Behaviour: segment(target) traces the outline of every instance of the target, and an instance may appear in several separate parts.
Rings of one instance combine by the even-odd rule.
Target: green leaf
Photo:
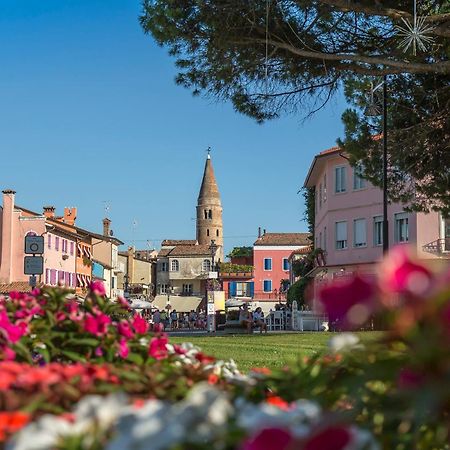
[[[99,342],[97,339],[93,338],[82,338],[76,339],[78,338],[72,338],[74,339],[69,339],[66,343],[67,345],[72,344],[80,345],[81,346],[85,345],[93,347],[95,347],[99,346]]]
[[[142,356],[136,353],[129,353],[128,357],[126,359],[129,361],[134,363],[139,366],[143,364],[144,360]]]
[[[84,357],[77,353],[72,351],[65,350],[61,350],[61,354],[65,356],[71,360],[74,361],[82,362],[86,362],[86,360]]]

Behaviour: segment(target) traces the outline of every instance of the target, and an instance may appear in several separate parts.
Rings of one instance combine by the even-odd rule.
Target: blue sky
[[[343,131],[340,117],[346,103],[339,97],[304,124],[301,117],[290,116],[262,125],[234,112],[230,104],[192,96],[190,92],[174,84],[175,69],[173,60],[147,36],[143,34],[138,23],[140,0],[0,0],[0,148],[1,156],[0,187],[16,189],[17,204],[40,212],[43,205],[54,205],[60,213],[65,206],[78,206],[78,225],[99,232],[107,201],[115,235],[127,244],[134,242],[137,247],[159,246],[161,238],[195,238],[195,207],[208,145],[213,149],[212,157],[224,209],[224,239],[226,252],[236,245],[251,245],[256,238],[258,225],[272,232],[305,231],[303,197],[297,194],[315,153],[332,146]]]

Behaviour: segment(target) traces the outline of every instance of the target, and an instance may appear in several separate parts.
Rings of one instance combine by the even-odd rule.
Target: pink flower
[[[149,326],[149,325],[146,320],[139,315],[136,315],[133,320],[133,327],[137,334],[146,334],[148,330]]]
[[[92,314],[88,313],[85,318],[84,325],[84,330],[88,332],[97,336],[101,336],[107,333],[108,329],[108,325],[111,323],[111,319],[103,313],[98,314],[97,316],[93,316]]]
[[[158,360],[167,358],[168,352],[166,345],[168,344],[168,340],[166,335],[162,335],[159,337],[153,337],[150,342],[149,346],[149,350],[148,355]]]
[[[8,347],[4,347],[3,350],[4,358],[6,361],[10,361],[14,360],[16,355],[15,351]]]
[[[126,339],[125,338],[121,338],[119,344],[119,354],[123,359],[127,358],[128,354],[129,354],[129,350]]]
[[[100,296],[106,296],[106,291],[104,285],[102,281],[97,280],[90,283],[90,289],[93,294]]]
[[[271,450],[275,449],[280,450],[286,450],[293,441],[293,437],[289,431],[284,429],[276,428],[267,428],[258,432],[254,436],[247,440],[243,443],[242,450]]]
[[[3,333],[5,337],[8,342],[15,343],[20,340],[21,337],[26,334],[27,329],[26,324],[13,325],[10,321],[8,316],[6,312],[3,310],[0,314],[0,333]]]
[[[103,351],[101,347],[97,347],[95,350],[95,354],[98,358],[99,357],[103,356]]]
[[[356,328],[364,324],[375,310],[376,304],[375,296],[376,292],[375,286],[362,278],[358,274],[350,279],[342,281],[337,281],[328,286],[324,287],[319,294],[320,301],[324,307],[332,323],[338,321],[343,328]]]
[[[117,326],[118,331],[120,335],[124,336],[125,338],[129,339],[133,338],[134,334],[129,323],[127,321],[123,320]]]
[[[128,310],[129,310],[130,305],[126,299],[124,297],[120,296],[117,298],[118,303],[124,308]]]
[[[334,426],[335,427],[330,427],[317,433],[306,441],[303,447],[303,450],[343,450],[351,442],[352,438],[351,432],[346,427]]]
[[[433,279],[433,275],[430,270],[424,266],[416,262],[412,259],[410,251],[404,246],[396,246],[389,254],[382,266],[382,271],[381,278],[383,290],[390,294],[394,293],[405,294],[415,296],[423,296],[429,292]]]
[[[60,311],[59,311],[55,314],[55,318],[57,322],[60,322],[65,320],[66,318],[66,316],[64,312]]]

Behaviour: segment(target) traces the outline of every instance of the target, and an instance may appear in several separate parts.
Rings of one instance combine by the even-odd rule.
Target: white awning
[[[171,305],[171,309],[175,309],[178,312],[189,312],[192,310],[197,310],[202,300],[202,297],[190,296],[177,296],[171,295],[169,303]],[[164,295],[157,295],[153,301],[152,304],[153,307],[162,310],[166,308],[168,297]]]

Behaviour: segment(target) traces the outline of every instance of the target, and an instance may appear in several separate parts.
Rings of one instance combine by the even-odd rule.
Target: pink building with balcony
[[[351,166],[338,147],[334,147],[319,154],[314,158],[303,186],[315,189],[315,248],[322,248],[325,253],[324,265],[315,268],[311,274],[315,281],[315,290],[330,280],[357,272],[369,275],[374,273],[375,263],[381,260],[383,240],[382,227],[383,218],[382,191],[361,177],[361,168]],[[389,247],[408,244],[413,246],[419,258],[433,260],[437,264],[448,264],[450,255],[450,221],[443,218],[437,211],[428,214],[405,212],[404,205],[393,203],[388,205]]]
[[[265,233],[257,239],[254,245],[253,251],[254,269],[254,294],[253,296],[255,301],[263,300],[275,300],[285,301],[286,297],[286,292],[282,285],[283,280],[289,283],[290,275],[290,269],[289,258],[293,251],[310,246],[309,233]]]
[[[37,277],[37,284],[55,285],[60,284],[69,287],[75,287],[76,281],[76,236],[54,222],[50,222],[46,214],[41,215],[15,205],[15,190],[3,190],[3,205],[0,210],[0,293],[7,293],[13,290],[24,292],[29,291],[29,275],[24,275],[24,244],[25,238],[28,234],[44,236],[44,273]]]

